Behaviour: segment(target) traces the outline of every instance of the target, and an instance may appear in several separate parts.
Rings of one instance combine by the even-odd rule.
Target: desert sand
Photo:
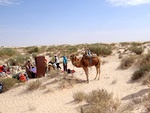
[[[111,55],[106,57],[100,57],[103,63],[101,66],[101,71],[100,80],[93,80],[95,76],[96,72],[95,67],[90,67],[89,70],[89,77],[90,83],[86,83],[76,84],[67,88],[60,89],[56,87],[58,85],[50,82],[54,79],[48,79],[45,77],[39,79],[42,81],[42,84],[46,84],[46,87],[42,89],[42,88],[32,91],[26,91],[28,84],[37,79],[32,79],[28,81],[24,84],[18,87],[16,87],[4,93],[0,94],[0,113],[79,113],[80,111],[80,106],[84,104],[84,102],[79,103],[75,103],[73,97],[74,92],[82,91],[86,93],[93,91],[91,90],[101,89],[105,89],[109,92],[114,94],[114,97],[119,98],[121,102],[122,106],[123,104],[127,104],[134,98],[141,97],[148,93],[148,86],[144,85],[143,86],[141,82],[136,82],[132,83],[131,81],[131,77],[135,69],[135,67],[134,66],[129,68],[130,69],[122,70],[118,69],[121,59],[118,58],[119,53],[115,52]],[[72,65],[71,61],[69,61],[68,64],[68,68],[76,70],[73,76],[82,80],[86,80],[86,77],[84,72],[82,68],[77,68]],[[141,113],[142,109],[142,107],[138,107],[138,108],[133,110],[133,113]],[[62,68],[62,63],[61,66]]]

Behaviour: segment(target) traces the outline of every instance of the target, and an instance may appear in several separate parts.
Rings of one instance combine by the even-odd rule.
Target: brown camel
[[[95,76],[94,81],[96,79],[98,74],[99,74],[98,79],[99,81],[100,75],[100,67],[101,61],[99,57],[97,56],[92,56],[82,55],[84,56],[80,59],[75,56],[76,55],[71,55],[70,58],[72,62],[73,65],[79,68],[80,68],[80,67],[84,69],[86,76],[88,84],[89,82],[88,67],[95,66],[96,68],[97,73],[96,74],[96,78]]]

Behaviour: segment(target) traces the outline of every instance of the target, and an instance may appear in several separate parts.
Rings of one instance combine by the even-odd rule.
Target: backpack
[[[19,80],[22,82],[23,82],[27,81],[26,76],[24,74],[20,74],[19,76]]]

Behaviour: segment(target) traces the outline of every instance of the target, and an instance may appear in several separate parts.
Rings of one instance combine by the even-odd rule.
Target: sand
[[[102,61],[102,62],[106,62],[101,66],[101,76],[99,81],[97,80],[93,80],[95,76],[96,72],[95,67],[89,68],[89,77],[90,83],[86,83],[76,84],[72,87],[61,89],[56,88],[54,87],[58,85],[56,84],[50,84],[51,80],[47,80],[47,78],[46,77],[39,79],[41,80],[43,84],[47,84],[46,88],[40,88],[36,90],[32,91],[27,91],[26,89],[29,83],[35,80],[30,80],[24,84],[18,87],[16,87],[4,93],[0,94],[0,113],[79,113],[80,104],[81,105],[85,104],[84,103],[84,102],[79,103],[75,103],[73,98],[73,94],[76,92],[81,91],[88,93],[92,91],[93,90],[100,89],[104,89],[111,93],[113,93],[115,97],[119,98],[122,104],[125,104],[129,102],[135,97],[139,97],[144,96],[147,92],[148,94],[148,86],[142,85],[141,82],[136,82],[132,83],[131,81],[131,77],[136,67],[132,67],[128,69],[124,70],[122,70],[118,69],[121,59],[118,59],[118,54],[117,52],[107,57],[100,57]],[[74,67],[70,61],[68,63],[68,68],[73,69],[75,70],[74,77],[84,80],[86,80],[86,77],[84,72],[82,68],[78,68]],[[140,113],[141,109],[140,108],[134,111],[136,113]],[[62,68],[62,63],[61,66]]]

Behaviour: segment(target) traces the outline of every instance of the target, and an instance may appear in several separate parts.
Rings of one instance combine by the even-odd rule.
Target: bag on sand
[[[19,80],[22,82],[26,82],[27,80],[25,75],[24,74],[20,74],[19,76]]]
[[[2,93],[3,89],[3,85],[1,81],[0,83],[0,93]]]

